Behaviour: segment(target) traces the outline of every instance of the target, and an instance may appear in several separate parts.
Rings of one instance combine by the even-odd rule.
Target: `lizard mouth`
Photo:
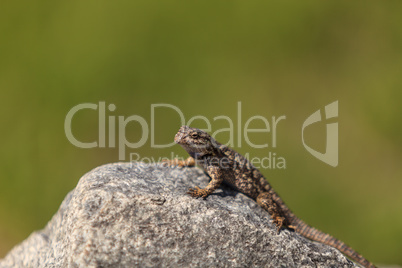
[[[182,126],[179,130],[177,134],[175,135],[174,142],[178,144],[184,144],[185,142],[186,132],[188,131],[189,127],[187,126]]]
[[[174,142],[177,144],[181,144],[183,143],[184,135],[184,134],[179,132],[175,135]]]

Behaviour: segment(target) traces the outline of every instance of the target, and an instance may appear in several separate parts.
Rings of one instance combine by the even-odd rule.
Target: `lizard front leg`
[[[178,159],[176,158],[172,160],[166,160],[162,161],[162,164],[166,166],[170,165],[171,166],[186,167],[190,167],[195,166],[195,161],[193,157],[188,157],[187,159],[183,160]]]
[[[190,188],[188,192],[187,193],[191,195],[193,197],[201,197],[205,198],[209,195],[219,187],[223,181],[223,176],[222,172],[220,168],[216,166],[209,166],[205,168],[205,170],[211,178],[211,180],[208,185],[204,188],[202,189],[196,186],[195,188]]]

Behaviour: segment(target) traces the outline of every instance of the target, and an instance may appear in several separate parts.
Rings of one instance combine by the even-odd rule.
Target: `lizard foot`
[[[277,232],[279,235],[280,230],[282,227],[285,220],[285,218],[284,217],[276,216],[273,221],[277,228]]]
[[[175,159],[171,160],[162,160],[162,162],[161,162],[163,166],[178,167],[182,168],[183,167],[191,167],[195,165],[195,162],[193,158],[191,157],[188,158],[184,160]]]
[[[193,188],[189,188],[188,192],[186,193],[192,196],[193,197],[201,197],[206,198],[208,196],[208,192],[204,189],[202,189],[197,186],[195,186],[194,190]]]

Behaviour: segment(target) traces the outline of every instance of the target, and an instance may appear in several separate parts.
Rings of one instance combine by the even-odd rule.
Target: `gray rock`
[[[278,234],[266,211],[262,210],[253,200],[224,186],[204,200],[192,198],[185,194],[189,187],[197,186],[204,187],[208,182],[208,178],[199,168],[175,168],[139,163],[117,163],[99,167],[83,176],[75,189],[67,195],[59,210],[44,229],[33,233],[24,241],[13,249],[9,253],[0,263],[0,267],[166,267],[297,267],[355,267],[354,263],[348,260],[338,251],[330,247],[310,241],[289,230],[283,230]]]

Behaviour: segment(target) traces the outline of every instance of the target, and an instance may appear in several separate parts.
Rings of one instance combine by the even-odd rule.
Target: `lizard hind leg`
[[[257,204],[258,204],[270,214],[273,220],[273,221],[277,228],[277,232],[279,233],[281,228],[282,228],[285,223],[286,218],[281,214],[283,214],[280,208],[275,202],[269,192],[263,192],[258,195],[256,200]]]

